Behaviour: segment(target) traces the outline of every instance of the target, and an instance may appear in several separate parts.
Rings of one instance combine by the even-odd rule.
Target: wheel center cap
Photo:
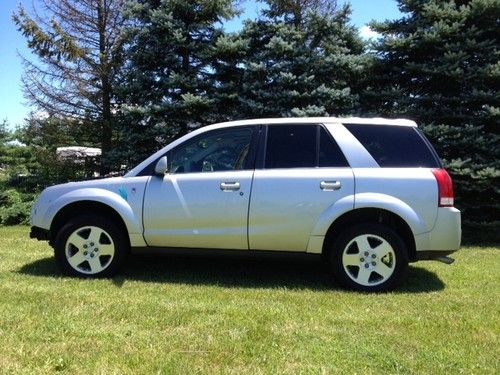
[[[89,243],[85,243],[83,247],[83,254],[86,260],[87,258],[88,260],[94,257],[94,253],[95,249],[94,248],[93,243],[87,242]]]
[[[377,261],[375,253],[372,251],[365,251],[360,253],[360,266],[365,269],[369,270],[373,270],[376,266]]]

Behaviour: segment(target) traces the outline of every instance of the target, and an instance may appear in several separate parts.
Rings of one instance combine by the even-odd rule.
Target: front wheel
[[[334,242],[331,257],[331,264],[335,277],[342,286],[358,291],[373,292],[389,291],[397,287],[407,272],[408,264],[407,248],[403,240],[392,229],[380,224],[359,224],[342,233]]]
[[[80,216],[75,218],[61,228],[56,237],[54,249],[57,262],[64,273],[69,275],[85,277],[106,277],[114,275],[126,259],[129,246],[123,234],[113,222],[105,218],[94,216]]]

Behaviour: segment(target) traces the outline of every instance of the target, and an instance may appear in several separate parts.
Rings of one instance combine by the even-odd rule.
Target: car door
[[[311,233],[321,214],[338,200],[354,194],[354,179],[352,171],[340,149],[326,129],[322,125],[312,124],[279,124],[267,126],[267,134],[261,164],[255,171],[249,215],[249,245],[251,250],[306,251]]]
[[[247,225],[249,200],[254,169],[255,153],[254,147],[256,126],[240,126],[214,130],[199,135],[181,144],[168,153],[169,172],[162,176],[152,176],[146,188],[144,202],[144,236],[148,246],[200,248],[248,249]]]

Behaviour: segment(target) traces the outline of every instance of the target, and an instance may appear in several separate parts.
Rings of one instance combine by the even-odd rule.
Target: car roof
[[[352,124],[382,125],[401,126],[407,126],[416,127],[417,125],[414,121],[406,119],[389,119],[377,117],[373,118],[347,117],[343,118],[339,117],[290,117],[288,118],[266,118],[242,120],[232,121],[215,124],[213,126],[240,126],[245,125],[268,124],[286,124],[329,123]]]

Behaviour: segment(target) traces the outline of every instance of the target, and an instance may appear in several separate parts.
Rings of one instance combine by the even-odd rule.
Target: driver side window
[[[169,169],[172,173],[191,173],[246,169],[248,156],[253,132],[251,127],[238,127],[227,129],[218,129],[196,137],[180,145],[173,150],[169,159],[170,164]]]

